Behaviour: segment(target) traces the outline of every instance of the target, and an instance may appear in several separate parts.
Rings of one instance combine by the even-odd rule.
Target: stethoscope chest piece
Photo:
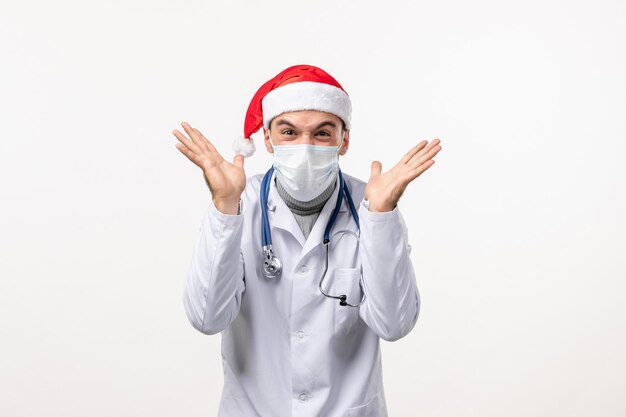
[[[276,278],[280,276],[282,271],[282,264],[280,260],[274,255],[271,245],[263,247],[264,256],[263,265],[263,275],[267,278]]]

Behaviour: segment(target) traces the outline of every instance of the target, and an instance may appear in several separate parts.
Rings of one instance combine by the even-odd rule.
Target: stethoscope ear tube
[[[271,248],[272,243],[267,211],[267,206],[270,184],[274,169],[272,166],[265,175],[261,183],[260,195],[261,211],[262,222],[261,226],[261,230],[262,248],[269,247]]]
[[[323,282],[326,276],[328,270],[329,248],[329,244],[325,242],[325,268],[319,282],[319,289],[322,294],[329,298],[338,299],[341,306],[358,307],[363,303],[365,299],[365,294],[363,290],[362,292],[363,294],[358,304],[351,304],[347,302],[347,294],[336,295],[332,295],[327,293],[323,288]],[[361,285],[361,281],[359,281],[359,285],[362,291]]]

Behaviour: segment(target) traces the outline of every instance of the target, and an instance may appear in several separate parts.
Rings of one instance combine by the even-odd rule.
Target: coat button
[[[305,333],[301,331],[298,331],[296,334],[297,338],[300,339],[304,339],[305,335]]]
[[[309,268],[305,265],[304,265],[300,267],[298,271],[300,274],[304,274],[308,272],[309,270]]]
[[[308,394],[306,393],[301,393],[298,398],[301,402],[307,402],[309,399],[310,398]]]

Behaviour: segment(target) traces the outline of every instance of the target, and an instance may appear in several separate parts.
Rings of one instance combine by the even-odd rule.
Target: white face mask
[[[311,201],[329,187],[336,177],[338,170],[338,156],[340,146],[327,146],[303,144],[276,146],[272,144],[274,151],[274,161],[273,165],[278,179],[289,195],[299,201],[306,202]]]

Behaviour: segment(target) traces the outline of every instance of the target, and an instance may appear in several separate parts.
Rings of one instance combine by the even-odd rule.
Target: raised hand
[[[382,165],[380,161],[373,161],[371,167],[371,175],[365,190],[365,199],[369,201],[369,210],[379,212],[390,211],[394,209],[408,184],[433,165],[435,161],[432,158],[441,150],[440,139],[435,139],[429,143],[425,140],[421,142],[405,154],[403,158],[390,170],[381,175]]]
[[[211,192],[214,204],[219,211],[226,214],[238,214],[239,200],[246,184],[246,177],[244,169],[244,156],[236,155],[232,163],[225,160],[210,141],[197,129],[192,127],[186,122],[182,122],[181,125],[189,136],[189,138],[176,129],[172,133],[182,143],[176,143],[177,149],[196,165],[202,169],[207,184]]]

